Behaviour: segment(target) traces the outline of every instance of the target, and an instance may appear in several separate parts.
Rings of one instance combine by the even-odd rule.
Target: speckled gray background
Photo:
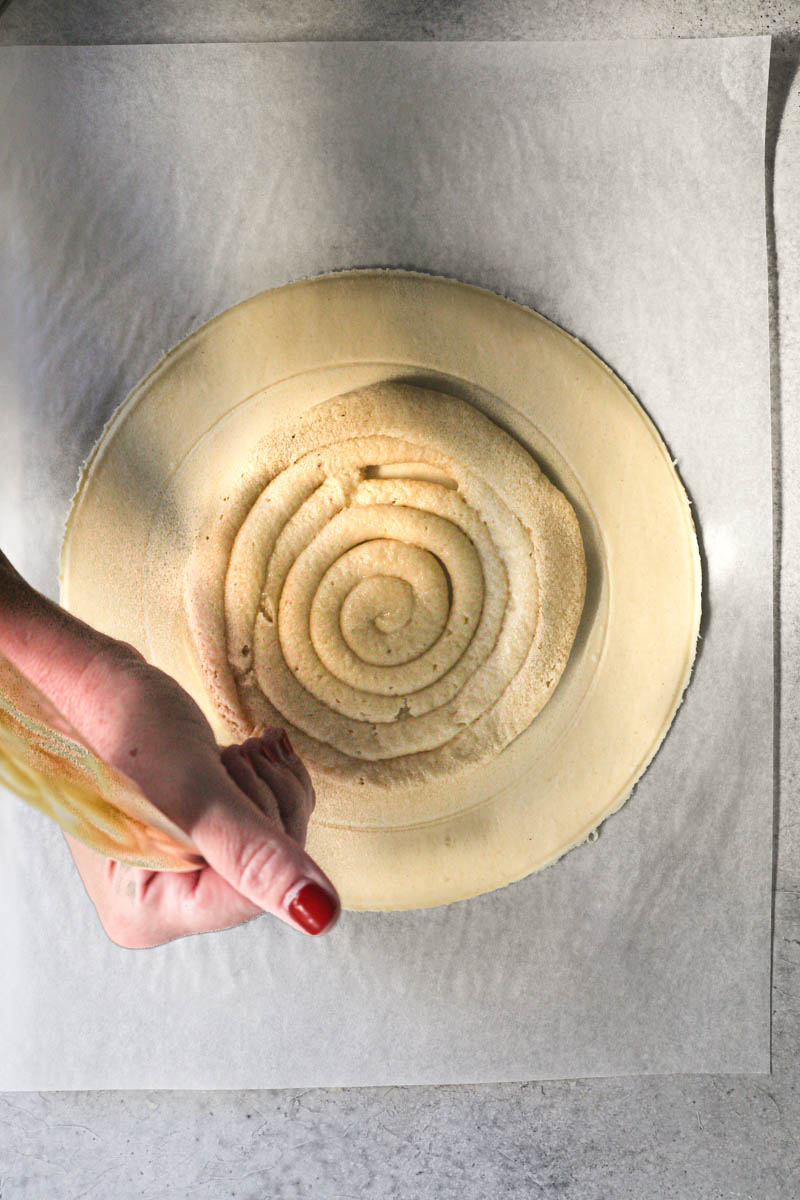
[[[772,34],[774,39],[767,137],[773,355],[778,717],[776,731],[776,859],[773,988],[773,1073],[769,1076],[663,1077],[476,1086],[265,1092],[157,1092],[11,1093],[0,1096],[0,1200],[65,1200],[185,1197],[287,1200],[409,1197],[469,1200],[555,1196],[569,1200],[667,1200],[671,1197],[788,1200],[800,1197],[800,801],[794,796],[800,768],[800,172],[800,4],[796,0],[710,0],[695,4],[649,0],[422,0],[386,5],[370,0],[296,0],[270,4],[251,0],[142,0],[138,4],[109,0],[0,0],[0,44],[35,43],[370,39],[541,39]]]

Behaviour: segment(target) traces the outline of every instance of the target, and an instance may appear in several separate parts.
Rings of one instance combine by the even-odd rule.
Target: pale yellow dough
[[[530,723],[554,692],[573,643],[584,600],[585,562],[577,518],[565,497],[549,482],[523,447],[469,403],[439,392],[402,383],[381,383],[332,398],[251,446],[240,444],[233,459],[216,464],[220,506],[200,528],[186,574],[185,599],[198,665],[218,711],[245,737],[258,725],[284,724],[324,794],[329,776],[372,789],[417,786],[471,769],[494,756]],[[261,489],[242,522],[238,518],[257,487]],[[375,803],[360,791],[357,804]]]
[[[319,797],[307,847],[337,884],[345,907],[383,909],[436,905],[492,890],[540,869],[586,838],[627,798],[674,718],[691,673],[700,616],[700,561],[689,505],[667,450],[642,408],[609,369],[584,346],[535,312],[482,289],[414,272],[369,270],[326,275],[267,291],[220,315],[173,350],[117,411],[84,468],[67,526],[62,553],[61,602],[99,628],[133,643],[193,693],[222,743],[247,734],[259,718],[281,722],[311,766]],[[465,644],[452,626],[452,660],[426,657],[430,638],[461,608],[486,622]],[[275,529],[263,498],[272,478],[287,489]],[[526,537],[535,546],[532,571],[518,570]],[[295,486],[317,490],[311,506],[296,508]],[[409,462],[404,481],[387,477],[387,462]],[[454,419],[424,426],[432,403]],[[462,691],[441,701],[461,664]],[[450,598],[442,562],[459,582]],[[586,560],[585,603],[579,561],[581,540]],[[329,446],[318,466],[304,455]]]

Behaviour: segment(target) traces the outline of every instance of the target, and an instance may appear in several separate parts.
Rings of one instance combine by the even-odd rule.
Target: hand
[[[339,899],[330,880],[304,851],[306,829],[316,798],[305,767],[279,728],[221,751],[199,706],[169,675],[150,665],[134,647],[100,633],[32,588],[0,551],[0,650],[50,698],[99,755],[135,780],[150,801],[189,835],[208,865],[193,872],[146,871],[113,861],[67,836],[72,855],[106,932],[118,945],[134,948],[154,946],[186,934],[231,927],[266,911],[309,934],[331,929],[340,911]]]
[[[189,695],[169,675],[150,665],[132,646],[111,640],[89,660],[62,705],[71,722],[101,756],[134,779],[151,802],[188,834],[209,865],[191,872],[148,871],[111,860],[65,834],[76,864],[106,932],[117,944],[131,948],[154,946],[186,934],[231,927],[268,911],[294,926],[313,933],[332,927],[340,907],[332,882],[302,849],[316,796],[307,771],[280,728],[268,728],[261,737],[219,750],[205,716]]]

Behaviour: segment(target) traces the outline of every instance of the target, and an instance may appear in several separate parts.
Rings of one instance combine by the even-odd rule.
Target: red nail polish
[[[316,935],[328,928],[337,914],[338,906],[335,900],[328,892],[315,882],[309,882],[303,885],[288,905],[288,913],[309,934]]]
[[[285,753],[289,755],[293,754],[293,748],[291,743],[285,730],[282,730],[279,741]]]

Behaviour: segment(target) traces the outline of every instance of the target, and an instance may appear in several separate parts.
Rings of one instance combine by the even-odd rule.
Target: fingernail
[[[335,899],[317,883],[309,881],[303,884],[288,904],[287,908],[290,916],[309,934],[316,935],[330,927],[338,913],[338,905]]]
[[[261,753],[271,761],[276,764],[279,762],[272,746],[268,742],[264,741],[261,745]]]
[[[293,748],[291,743],[285,730],[282,730],[279,741],[284,751],[287,755],[293,754]]]

